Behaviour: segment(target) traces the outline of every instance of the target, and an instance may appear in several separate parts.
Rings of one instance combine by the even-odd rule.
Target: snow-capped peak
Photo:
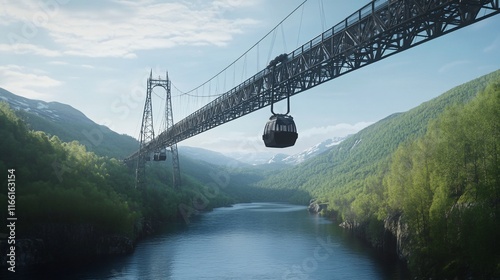
[[[304,162],[306,160],[322,153],[334,146],[337,145],[349,136],[345,137],[337,137],[328,139],[309,148],[300,153],[293,155],[287,157],[282,160],[283,163],[294,165]]]

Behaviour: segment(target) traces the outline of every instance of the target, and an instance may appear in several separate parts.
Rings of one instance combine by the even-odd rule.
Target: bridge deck
[[[183,140],[235,119],[267,106],[271,104],[271,94],[273,90],[275,102],[294,95],[374,62],[446,34],[481,20],[500,13],[499,0],[375,0],[366,5],[339,23],[290,53],[283,62],[278,62],[275,66],[264,69],[232,89],[180,121],[148,143],[143,147],[149,152],[170,146]],[[139,155],[137,151],[126,160],[133,160]]]

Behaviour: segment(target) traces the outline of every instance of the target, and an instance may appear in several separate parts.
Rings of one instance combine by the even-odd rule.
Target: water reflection
[[[80,268],[62,269],[46,269],[44,273],[36,272],[42,279],[212,279],[374,279],[397,279],[401,277],[394,263],[384,263],[378,260],[379,256],[355,239],[346,234],[342,229],[328,220],[308,213],[305,206],[271,203],[252,203],[248,204],[238,204],[232,207],[218,209],[202,215],[190,224],[169,229],[158,235],[142,240],[131,255],[93,261]]]

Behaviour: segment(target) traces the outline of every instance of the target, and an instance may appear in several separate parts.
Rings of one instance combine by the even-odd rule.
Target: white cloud
[[[442,66],[438,71],[440,73],[445,73],[457,67],[461,67],[466,64],[470,63],[469,61],[465,60],[456,60],[458,61],[453,61]]]
[[[46,11],[39,5],[35,5],[31,2],[17,1],[10,3],[6,18],[7,22],[19,22],[22,26],[16,35],[20,37],[21,44],[13,44],[23,53],[29,53],[46,56],[70,55],[92,57],[112,57],[135,58],[138,50],[146,50],[168,48],[186,45],[207,45],[224,46],[230,42],[235,34],[242,33],[246,27],[256,24],[255,20],[244,18],[230,19],[222,15],[226,12],[251,5],[256,2],[237,0],[219,0],[209,2],[185,3],[187,2],[168,3],[153,1],[144,2],[120,1],[114,1],[111,8],[99,7],[101,3],[82,11],[70,8],[71,2],[66,6],[62,6]],[[51,50],[44,46],[34,45],[38,37],[42,37],[40,29],[55,43],[59,51]],[[34,25],[34,31],[30,33],[22,32],[24,27]],[[9,47],[4,44],[0,51],[10,51],[13,46]],[[108,7],[110,3],[103,2]]]
[[[313,138],[318,139],[321,141],[329,138],[338,137],[343,137],[352,134],[356,133],[369,125],[373,124],[373,122],[359,122],[354,124],[342,123],[333,125],[318,127],[313,127],[300,131],[300,138]]]
[[[32,54],[50,57],[56,57],[61,55],[61,53],[57,51],[51,50],[43,47],[32,44],[21,43],[5,44],[1,44],[0,42],[0,52],[7,52],[19,54]]]
[[[48,64],[53,65],[69,65],[69,63],[65,61],[60,61],[57,60],[53,61],[49,61]]]
[[[14,23],[18,21],[27,21],[28,19],[32,19],[34,15],[39,9],[34,1],[12,1],[4,0],[2,4],[1,3],[0,13],[2,20],[0,24],[3,25],[8,25]]]
[[[43,73],[44,71],[36,69],[28,69],[28,68],[16,65],[8,65],[4,66],[0,66],[0,86],[18,95],[33,99],[39,99],[47,97],[46,90],[62,85],[61,81],[52,78]]]
[[[66,61],[55,60],[53,61],[49,61],[48,63],[49,65],[66,66],[78,67],[88,69],[95,69],[96,67],[92,65],[86,64],[72,64]],[[104,69],[104,67],[101,68]]]
[[[244,7],[248,7],[256,4],[256,1],[240,0],[218,0],[213,2],[213,6],[215,7],[226,8],[232,8],[236,7],[239,8]]]

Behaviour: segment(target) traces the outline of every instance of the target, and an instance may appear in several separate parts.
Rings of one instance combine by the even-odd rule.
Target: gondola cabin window
[[[271,116],[265,127],[263,137],[266,147],[282,148],[289,147],[294,145],[298,136],[295,124],[292,117],[288,115],[276,114]]]

